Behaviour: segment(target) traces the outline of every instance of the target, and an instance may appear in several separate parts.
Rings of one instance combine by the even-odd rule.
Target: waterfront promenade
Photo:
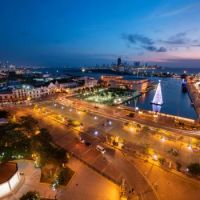
[[[188,93],[191,99],[192,104],[194,107],[198,116],[198,121],[200,118],[200,89],[199,85],[200,83],[200,79],[197,75],[197,77],[189,76],[187,78],[187,87]]]

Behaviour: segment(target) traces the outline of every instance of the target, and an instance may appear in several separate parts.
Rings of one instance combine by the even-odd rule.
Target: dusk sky
[[[71,65],[76,66],[98,64],[110,64],[120,56],[123,61],[132,62],[137,60],[150,63],[157,63],[164,66],[179,67],[187,66],[192,67],[200,67],[200,0],[96,0],[27,0],[0,0],[0,61],[6,61],[7,60],[15,64],[26,65],[60,66]]]

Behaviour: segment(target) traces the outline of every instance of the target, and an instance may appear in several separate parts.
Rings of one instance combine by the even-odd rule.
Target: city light
[[[136,106],[135,111],[138,111],[139,109],[139,107],[137,107]]]
[[[155,154],[154,153],[153,158],[156,162],[158,160],[158,156]]]
[[[100,133],[98,131],[94,131],[94,135],[98,135]]]
[[[171,1],[104,1],[94,0],[92,1],[53,1],[44,5],[39,1],[2,1],[0,15],[1,27],[0,68],[0,199],[64,199],[125,200],[200,200],[200,62],[200,28],[199,24],[200,14],[200,0]],[[28,30],[28,36],[23,37]]]
[[[188,150],[192,151],[190,150],[192,150],[192,145],[190,143],[188,146]]]
[[[163,136],[161,139],[162,142],[165,142],[166,140]]]

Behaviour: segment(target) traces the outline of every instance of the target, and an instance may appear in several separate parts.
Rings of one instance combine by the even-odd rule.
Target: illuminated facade
[[[149,81],[147,79],[137,80],[127,80],[123,79],[123,76],[102,76],[101,79],[106,87],[113,88],[125,88],[133,90],[136,90],[143,93],[147,91],[147,89],[149,86]]]
[[[49,95],[55,93],[55,92],[57,88],[56,84],[50,83],[48,87],[42,87],[34,88],[29,86],[25,86],[25,85],[21,88],[17,89],[13,89],[10,91],[8,91],[0,93],[0,103],[13,102],[23,101],[27,100],[36,99],[48,96]]]

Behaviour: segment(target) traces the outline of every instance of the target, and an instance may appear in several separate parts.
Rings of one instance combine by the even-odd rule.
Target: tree
[[[38,128],[38,121],[33,118],[33,117],[29,115],[27,116],[23,116],[21,117],[19,122],[21,126],[28,134],[29,135],[31,134],[32,135],[34,131]]]
[[[192,175],[199,176],[200,174],[200,164],[198,163],[193,163],[188,166],[189,171]]]
[[[37,135],[34,137],[40,141],[46,141],[51,142],[52,141],[52,137],[48,131],[47,129],[43,128],[41,128],[38,135]]]
[[[40,200],[41,199],[38,193],[36,192],[28,191],[30,192],[28,192],[21,197],[20,200]]]
[[[133,113],[129,113],[128,116],[130,117],[134,117],[136,115]]]
[[[146,133],[150,131],[150,128],[147,126],[143,126],[142,131]]]
[[[141,129],[141,125],[139,124],[137,124],[137,128],[140,129]]]
[[[9,112],[5,110],[0,110],[0,118],[7,118],[9,116]]]

